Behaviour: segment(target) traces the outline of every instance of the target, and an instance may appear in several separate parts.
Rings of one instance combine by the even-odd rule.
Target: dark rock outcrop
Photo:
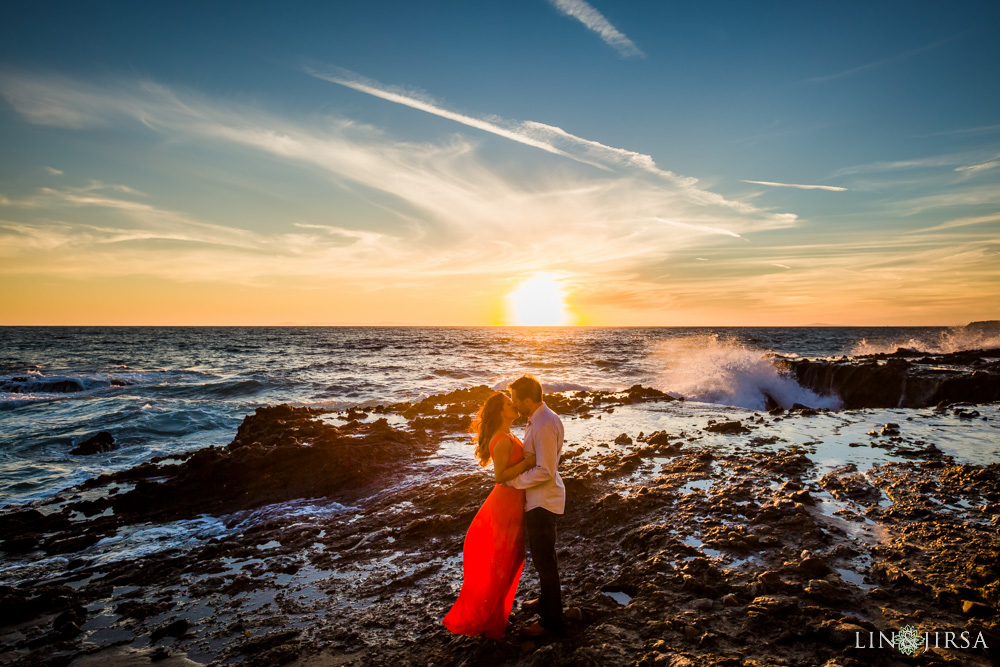
[[[852,360],[843,359],[834,361],[801,359],[783,360],[779,364],[791,372],[801,385],[818,393],[839,395],[846,409],[903,407],[912,408],[926,407],[945,402],[985,403],[1000,400],[1000,350],[982,350],[930,356],[911,350],[902,349],[892,354],[869,355]]]
[[[0,390],[11,393],[70,393],[84,391],[84,384],[77,378],[55,378],[19,376],[0,383]]]
[[[719,422],[711,423],[704,428],[705,431],[724,434],[741,434],[748,433],[751,431],[739,421],[725,421]]]
[[[69,452],[73,455],[91,455],[100,453],[104,453],[118,449],[118,445],[114,441],[113,435],[106,431],[101,431],[83,441]]]
[[[187,516],[206,512],[225,513],[297,498],[349,495],[390,473],[393,466],[431,452],[437,447],[419,433],[410,433],[394,429],[383,419],[365,424],[353,421],[339,427],[315,419],[323,410],[278,405],[258,409],[241,424],[233,441],[226,447],[210,447],[196,451],[180,464],[155,466],[155,477],[166,477],[162,481],[138,480],[133,490],[111,496],[110,503],[120,517]]]

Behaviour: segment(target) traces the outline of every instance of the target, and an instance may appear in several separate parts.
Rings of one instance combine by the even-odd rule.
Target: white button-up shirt
[[[537,465],[505,484],[526,491],[526,511],[540,507],[557,514],[563,514],[565,506],[565,487],[558,471],[558,467],[563,447],[564,429],[561,420],[544,402],[529,417],[524,439],[524,454],[535,454]]]

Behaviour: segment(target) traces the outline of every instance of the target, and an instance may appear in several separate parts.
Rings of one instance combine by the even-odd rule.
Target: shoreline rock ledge
[[[821,394],[834,394],[840,397],[846,409],[877,408],[921,408],[947,403],[988,403],[1000,400],[1000,349],[975,350],[938,355],[930,355],[902,348],[891,354],[879,354],[835,360],[781,359],[777,364],[793,373],[800,385]]]

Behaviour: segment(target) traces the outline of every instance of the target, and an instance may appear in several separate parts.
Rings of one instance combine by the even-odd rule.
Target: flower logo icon
[[[901,653],[912,656],[916,654],[920,648],[924,643],[920,634],[914,626],[906,625],[900,629],[896,636],[896,644]]]

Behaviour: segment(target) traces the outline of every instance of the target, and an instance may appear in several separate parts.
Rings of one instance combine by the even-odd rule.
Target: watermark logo
[[[914,656],[927,650],[932,647],[937,648],[962,650],[967,649],[989,649],[982,632],[978,632],[975,637],[971,631],[953,632],[919,632],[912,624],[901,627],[898,632],[891,632],[887,634],[883,632],[868,632],[867,643],[862,632],[856,632],[855,648],[862,649],[887,648],[896,649],[905,655]]]
[[[914,626],[906,625],[900,629],[895,638],[897,648],[902,654],[913,656],[917,654],[919,650],[924,644],[923,638]]]

